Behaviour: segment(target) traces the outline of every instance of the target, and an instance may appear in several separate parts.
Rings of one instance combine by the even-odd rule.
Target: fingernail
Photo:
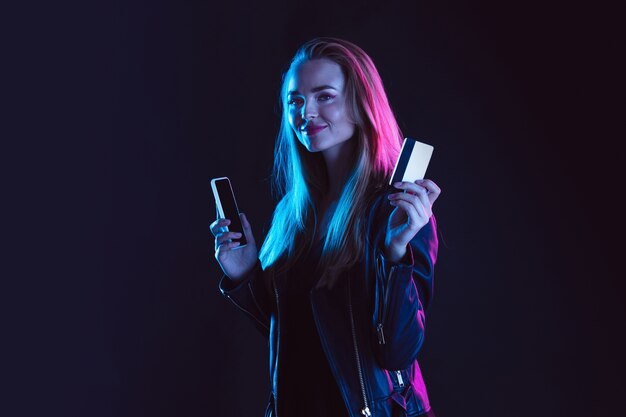
[[[396,187],[398,187],[402,185],[402,183],[400,182],[395,182],[393,185]]]

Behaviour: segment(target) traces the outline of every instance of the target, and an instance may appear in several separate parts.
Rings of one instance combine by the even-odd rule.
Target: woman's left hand
[[[394,187],[406,191],[389,194],[390,204],[397,206],[390,215],[387,227],[384,248],[385,258],[393,262],[398,262],[406,253],[408,244],[423,226],[427,224],[433,213],[432,206],[441,193],[441,189],[431,180],[425,179],[413,182],[405,182],[393,183]]]

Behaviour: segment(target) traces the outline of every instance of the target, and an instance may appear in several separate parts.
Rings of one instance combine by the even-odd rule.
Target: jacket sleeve
[[[406,255],[398,262],[391,262],[385,259],[380,243],[375,250],[376,273],[375,296],[373,314],[374,331],[377,335],[373,339],[375,355],[381,367],[390,370],[400,370],[409,367],[416,359],[424,338],[425,312],[432,298],[434,269],[438,247],[438,241],[436,233],[436,222],[434,217],[417,233],[408,246]]]
[[[269,336],[271,304],[272,300],[267,291],[264,282],[264,274],[259,259],[254,268],[240,281],[236,283],[224,274],[219,283],[219,288],[222,294],[232,302],[236,306],[250,317],[255,325],[265,337]]]

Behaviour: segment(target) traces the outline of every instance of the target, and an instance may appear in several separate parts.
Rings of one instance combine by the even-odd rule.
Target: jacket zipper
[[[399,386],[402,387],[404,387],[404,382],[402,377],[401,372],[400,370],[396,371],[395,370],[397,377]]]
[[[385,288],[384,297],[383,322],[386,318],[389,305],[389,294],[388,285],[391,280],[393,276],[393,274],[396,268],[396,266],[391,266],[388,278],[387,279],[387,284]]]
[[[378,342],[379,344],[383,344],[387,343],[385,341],[383,328],[383,324],[379,322],[377,325]]]
[[[354,321],[352,305],[351,293],[351,289],[350,281],[348,281],[348,290],[349,302],[348,304],[350,317],[353,342],[360,385],[363,397],[364,406],[361,410],[361,414],[366,417],[371,417],[372,414],[368,406],[368,402],[365,387],[363,373],[361,366],[359,352],[356,337],[356,331]]]
[[[385,318],[385,314],[388,301],[388,292],[386,286],[383,286],[381,293],[379,295],[379,299],[378,320],[376,328],[378,339],[378,344],[386,344],[384,335],[383,322]],[[379,257],[377,264],[377,271],[383,282],[383,274],[381,262]],[[389,276],[386,283],[391,279],[394,270],[397,266],[391,266]]]
[[[385,340],[384,335],[382,319],[382,311],[383,303],[384,287],[382,284],[383,281],[381,269],[381,261],[380,257],[377,257],[377,278],[380,282],[381,290],[379,293],[379,305],[376,330],[378,338],[378,344],[385,344]]]
[[[380,291],[379,300],[378,319],[377,328],[378,340],[379,344],[385,344],[385,341],[383,327],[383,322],[384,318],[383,311],[383,307],[386,306],[387,296],[387,289],[383,287],[381,293]],[[382,263],[379,257],[377,260],[377,267],[378,277],[380,277],[382,283],[382,278],[383,274],[382,269]],[[395,371],[397,378],[399,387],[404,387],[404,382],[400,370]],[[388,280],[389,280],[394,270],[395,266],[391,266]]]

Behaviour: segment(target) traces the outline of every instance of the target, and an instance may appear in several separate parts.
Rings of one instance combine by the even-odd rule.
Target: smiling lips
[[[307,128],[302,131],[308,136],[312,136],[315,135],[327,127],[326,125],[322,126],[311,126],[305,127]]]

